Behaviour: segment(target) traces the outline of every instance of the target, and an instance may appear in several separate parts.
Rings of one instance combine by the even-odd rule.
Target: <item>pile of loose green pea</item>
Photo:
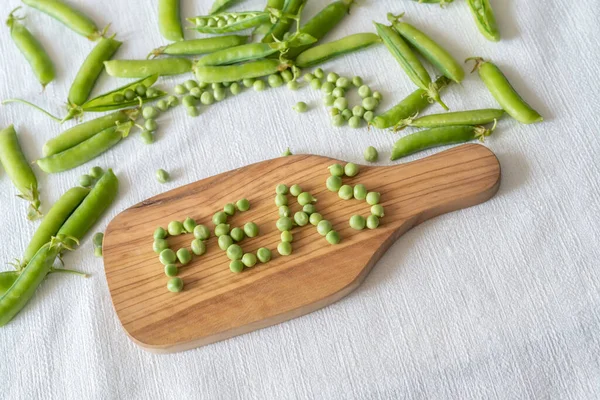
[[[380,218],[384,217],[384,209],[380,202],[380,192],[368,192],[364,184],[356,184],[353,188],[351,185],[343,184],[342,178],[345,176],[350,177],[358,176],[359,168],[355,163],[348,163],[344,166],[338,164],[334,164],[329,167],[330,175],[326,181],[326,185],[327,189],[333,192],[337,192],[339,197],[344,200],[356,199],[365,201],[371,206],[370,213],[366,218],[360,215],[354,215],[350,217],[349,223],[350,227],[357,230],[361,230],[365,228],[374,229],[378,227],[380,223]]]

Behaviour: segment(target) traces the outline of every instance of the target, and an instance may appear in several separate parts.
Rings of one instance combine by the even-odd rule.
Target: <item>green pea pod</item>
[[[195,65],[194,72],[198,81],[206,83],[214,83],[238,81],[243,79],[256,78],[273,74],[279,72],[288,68],[288,66],[274,59],[263,59],[239,65],[217,66],[205,66]]]
[[[51,59],[40,42],[31,33],[24,25],[18,22],[18,18],[14,16],[14,12],[21,7],[17,7],[10,14],[6,22],[10,29],[11,38],[30,65],[38,80],[44,88],[49,83],[55,78],[55,67]]]
[[[265,58],[278,52],[284,54],[293,46],[298,46],[307,43],[312,43],[317,40],[309,35],[301,33],[298,33],[291,36],[288,40],[274,43],[250,43],[214,52],[199,59],[195,64],[202,66],[211,66],[228,65]]]
[[[375,117],[369,124],[379,129],[386,129],[394,126],[400,122],[414,116],[428,107],[431,103],[427,95],[427,90],[419,89],[412,93],[396,105],[385,112]],[[443,75],[436,80],[435,84],[438,90],[444,89],[451,81]]]
[[[89,193],[91,189],[80,187],[74,187],[65,192],[46,214],[30,241],[24,253],[21,261],[22,265],[27,265],[41,247],[50,241],[52,237],[57,235],[59,230],[65,222],[74,211],[82,202]]]
[[[328,5],[304,25],[300,28],[300,32],[308,34],[315,38],[318,42],[328,33],[339,24],[344,17],[349,14],[351,5],[353,4],[354,0],[343,0],[334,2]],[[310,45],[305,45],[291,50],[287,55],[288,59],[293,59],[304,51],[310,47]]]
[[[19,271],[3,271],[5,272],[0,272],[0,297],[4,295],[7,292],[17,279],[20,273]]]
[[[484,137],[488,136],[495,130],[496,123],[493,128],[489,129],[482,126],[455,126],[434,128],[417,132],[403,137],[396,142],[392,150],[391,159],[393,161],[403,157],[428,149],[446,145],[464,143],[476,139],[483,141]]]
[[[492,8],[488,0],[467,0],[467,3],[475,19],[477,26],[480,31],[488,40],[496,42],[500,41],[500,33],[497,26],[495,16]]]
[[[119,184],[118,179],[113,172],[112,169],[108,169],[96,184],[88,195],[67,220],[60,229],[57,235],[62,235],[81,240],[113,202],[117,195]]]
[[[175,41],[180,41],[184,39],[183,35],[183,31],[180,19],[180,0],[158,0],[158,17],[159,29],[163,37],[168,40]]]
[[[28,6],[35,8],[57,20],[75,32],[94,41],[101,37],[104,33],[99,31],[94,21],[92,20],[80,11],[73,8],[67,4],[60,0],[21,0]]]
[[[501,119],[505,114],[504,110],[500,109],[481,109],[473,110],[429,115],[416,119],[416,115],[402,121],[396,126],[396,130],[401,130],[408,126],[424,128],[431,128],[448,126],[467,125],[485,125]]]
[[[437,101],[446,110],[449,108],[442,102],[437,89],[433,83],[428,73],[410,47],[395,30],[388,26],[379,23],[375,23],[376,28],[379,35],[390,52],[394,56],[411,80],[420,88],[426,91],[429,98],[433,101]]]
[[[228,36],[213,37],[180,41],[164,46],[155,49],[149,54],[148,58],[157,57],[164,54],[167,55],[199,55],[211,53],[216,51],[241,45],[247,43],[249,37],[241,35],[226,35]]]
[[[36,162],[41,169],[47,173],[56,173],[66,171],[75,168],[92,160],[116,145],[122,138],[127,136],[133,125],[132,120],[116,127],[112,127],[104,130],[88,139],[60,153],[37,160]]]
[[[442,47],[424,33],[408,23],[400,22],[398,20],[403,14],[396,16],[388,13],[388,18],[392,23],[395,30],[406,40],[426,59],[440,71],[445,76],[459,84],[464,78],[464,71],[461,65]]]
[[[115,60],[105,61],[104,64],[106,71],[110,76],[122,78],[142,78],[156,74],[160,76],[167,76],[184,74],[192,71],[192,61],[186,58],[166,58],[164,59],[140,60]]]
[[[40,205],[38,186],[37,179],[29,163],[26,159],[21,149],[14,126],[10,126],[0,131],[0,163],[13,183],[20,193],[19,197],[29,202],[28,218],[32,220],[40,218],[42,214],[39,209]]]
[[[215,0],[213,3],[209,12],[210,15],[213,15],[222,11],[233,5],[234,1],[236,0]]]
[[[285,4],[285,0],[267,0],[267,4],[264,11],[268,11],[269,9],[282,10]],[[271,28],[273,24],[271,23],[264,23],[255,28],[253,34],[258,35],[263,35],[268,32]]]
[[[524,100],[512,86],[500,69],[493,63],[478,57],[467,59],[476,61],[474,70],[478,70],[479,75],[482,80],[490,92],[499,104],[511,117],[524,124],[530,124],[543,121],[543,117]]]
[[[136,95],[136,98],[132,100],[125,100],[121,102],[115,102],[114,97],[120,95],[124,96],[128,90],[135,90],[140,84],[147,88],[151,87],[157,80],[159,76],[158,74],[154,74],[138,80],[101,95],[84,103],[81,107],[84,111],[102,112],[106,111],[110,111],[127,107],[132,107],[140,104],[140,100],[143,102],[156,100],[158,98],[166,95],[164,91],[157,90],[157,96],[154,96],[150,99],[145,96]]]
[[[103,130],[113,127],[118,123],[123,123],[131,120],[135,121],[139,113],[139,109],[135,109],[121,110],[77,125],[67,130],[46,142],[43,148],[43,154],[45,158],[62,152],[79,144],[92,137]]]
[[[263,43],[275,42],[277,40],[281,40],[285,34],[289,31],[293,21],[295,20],[299,23],[302,11],[305,5],[307,0],[286,0],[283,10],[283,14],[289,16],[288,18],[280,18],[274,23],[269,31],[265,35],[262,40]]]
[[[230,12],[220,13],[209,16],[199,16],[186,19],[195,26],[187,29],[192,29],[202,33],[214,34],[218,34],[234,32],[256,27],[271,20],[272,14],[270,11],[247,11],[238,13]]]
[[[116,40],[112,38],[102,38],[97,44],[87,57],[80,68],[71,86],[68,97],[68,101],[70,105],[77,106],[83,104],[88,98],[94,86],[104,67],[103,63],[111,58],[121,45],[123,43]]]
[[[442,7],[453,2],[455,0],[414,0],[412,1],[417,1],[418,3],[433,4],[439,4],[441,8]]]
[[[381,43],[380,37],[373,33],[359,33],[350,35],[338,40],[313,47],[303,52],[297,56],[295,62],[296,66],[303,68],[315,66],[323,63],[340,56],[346,54],[365,48],[377,43]]]

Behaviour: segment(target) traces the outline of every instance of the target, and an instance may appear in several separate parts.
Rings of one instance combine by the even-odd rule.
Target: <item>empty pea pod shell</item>
[[[81,35],[86,37],[91,40],[96,40],[102,36],[102,32],[99,31],[94,21],[92,20],[80,11],[75,9],[69,5],[60,0],[21,0],[28,6],[33,7],[59,21],[72,30]]]
[[[303,68],[309,67],[321,64],[332,59],[348,53],[356,51],[381,42],[380,37],[373,33],[359,33],[350,35],[338,40],[312,47],[298,55],[295,61],[296,66]]]
[[[100,112],[109,111],[135,106],[148,101],[153,101],[159,98],[166,96],[166,92],[156,89],[156,95],[151,98],[149,98],[145,95],[137,97],[131,100],[125,100],[122,102],[114,102],[114,95],[124,95],[127,90],[134,90],[137,86],[142,85],[147,88],[151,87],[157,80],[159,76],[158,74],[154,74],[128,84],[90,100],[83,104],[80,108],[84,111]]]
[[[249,62],[241,65],[219,66],[208,66],[194,65],[194,72],[197,79],[202,82],[209,83],[229,82],[238,81],[243,79],[256,78],[272,74],[287,69],[288,65],[282,64],[277,60],[269,59]]]
[[[18,18],[13,15],[14,11],[9,16],[6,22],[10,29],[11,38],[30,65],[39,82],[45,87],[49,83],[55,78],[55,66],[47,53],[39,41],[31,33],[25,26],[17,21]]]
[[[158,20],[160,33],[165,39],[173,41],[179,41],[183,40],[183,30],[180,18],[180,0],[158,0],[158,13],[159,17]]]
[[[156,57],[163,54],[168,55],[198,55],[211,53],[220,50],[244,44],[248,42],[248,36],[238,35],[227,35],[225,36],[204,38],[180,41],[164,46],[155,49],[150,53],[149,57]]]
[[[299,22],[300,15],[307,0],[287,0],[282,11],[284,17],[278,19],[265,34],[262,40],[263,43],[270,43],[283,38],[284,34],[288,32],[292,24],[294,17]]]
[[[476,57],[471,59],[476,62],[475,69],[477,69],[480,77],[490,92],[503,109],[512,117],[523,124],[529,124],[543,121],[543,117],[526,102],[522,98],[512,86],[500,69],[493,63]]]
[[[62,152],[35,161],[41,169],[47,173],[56,173],[66,171],[82,165],[98,156],[116,145],[123,137],[127,136],[134,122],[127,122],[123,124],[106,129],[98,133],[86,140]]]
[[[467,2],[476,22],[477,26],[480,31],[488,40],[496,42],[500,40],[500,33],[497,26],[495,16],[492,8],[488,0],[467,0]]]
[[[156,74],[160,76],[167,76],[184,74],[192,71],[192,61],[186,58],[171,58],[144,60],[112,60],[104,62],[106,71],[110,76],[122,78],[142,78]]]
[[[215,34],[227,33],[239,31],[258,26],[271,20],[272,13],[268,11],[246,11],[248,12],[230,13],[220,13],[208,16],[200,16],[188,18],[186,19],[194,25],[192,28],[190,28],[202,33]],[[224,21],[222,25],[218,26],[218,21]],[[209,21],[214,21],[212,27]]]
[[[402,129],[407,126],[415,127],[428,128],[462,125],[482,125],[494,122],[502,118],[505,114],[504,110],[500,109],[480,109],[478,110],[472,110],[429,115],[419,118],[410,118],[402,121],[394,128],[398,129]]]

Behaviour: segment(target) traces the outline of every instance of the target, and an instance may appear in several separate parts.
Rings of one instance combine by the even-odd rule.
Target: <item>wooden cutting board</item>
[[[491,198],[498,189],[500,181],[500,165],[494,154],[484,146],[469,143],[414,162],[386,167],[362,166],[358,177],[343,179],[348,184],[364,183],[369,191],[380,191],[385,214],[378,229],[357,231],[349,227],[349,219],[353,214],[369,215],[369,206],[363,201],[341,199],[325,187],[329,164],[340,161],[313,155],[296,155],[265,161],[202,180],[167,192],[142,202],[126,210],[113,219],[106,230],[103,250],[106,276],[114,307],[127,334],[138,344],[149,351],[161,353],[180,351],[204,345],[279,323],[311,312],[341,299],[360,285],[372,267],[393,242],[410,228],[437,215],[478,204]],[[243,250],[254,252],[261,246],[273,250],[273,259],[237,274],[230,272],[228,259],[213,236],[208,240],[206,253],[179,270],[185,284],[184,291],[177,293],[167,291],[163,268],[152,248],[154,230],[158,226],[166,227],[171,220],[183,220],[189,216],[213,229],[212,216],[226,204],[245,197],[250,201],[252,209],[229,218],[232,228],[254,220],[260,227],[260,236],[241,242]],[[280,235],[275,226],[279,209],[274,205],[275,187],[279,183],[298,184],[317,198],[317,209],[343,237],[339,245],[330,245],[311,225],[294,228],[293,254],[281,257],[276,250]],[[171,249],[189,247],[193,236],[190,234],[169,238]],[[301,208],[290,194],[290,207],[293,213]]]

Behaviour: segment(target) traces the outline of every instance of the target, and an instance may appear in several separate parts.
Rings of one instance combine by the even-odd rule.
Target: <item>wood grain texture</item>
[[[484,146],[469,143],[414,162],[387,167],[362,166],[360,174],[354,178],[344,178],[344,184],[364,183],[369,191],[378,191],[386,213],[378,229],[358,231],[349,228],[348,221],[353,214],[369,215],[369,206],[362,200],[345,201],[326,189],[325,181],[329,174],[327,167],[338,160],[310,155],[297,155],[269,160],[202,180],[170,191],[142,202],[126,210],[113,219],[106,230],[103,249],[106,276],[114,307],[127,334],[142,347],[153,352],[169,352],[185,350],[228,338],[304,315],[338,300],[359,286],[375,263],[393,242],[410,228],[437,215],[484,202],[496,194],[500,181],[500,166],[494,154]],[[186,286],[183,292],[175,294],[166,290],[167,279],[157,256],[152,250],[152,234],[157,226],[165,226],[172,220],[183,220],[189,216],[213,229],[212,215],[228,203],[244,197],[250,200],[252,209],[229,218],[232,228],[253,220],[260,226],[260,236],[241,242],[243,250],[254,252],[261,246],[273,250],[273,260],[236,274],[230,273],[226,253],[218,248],[215,236],[208,240],[206,253],[179,270]],[[274,203],[274,188],[278,183],[299,184],[317,198],[317,211],[331,221],[342,237],[340,245],[329,245],[312,225],[294,228],[293,255],[285,257],[275,252],[280,237],[275,225],[279,212]],[[172,250],[190,246],[192,234],[168,238]],[[289,196],[292,213],[300,209],[294,198]]]

